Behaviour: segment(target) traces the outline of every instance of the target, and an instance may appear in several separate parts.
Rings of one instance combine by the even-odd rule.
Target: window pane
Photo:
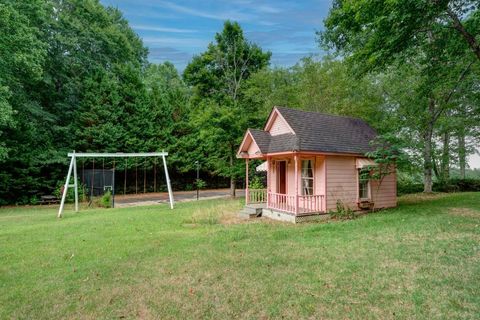
[[[302,178],[308,177],[313,178],[313,167],[312,160],[302,160],[302,165],[301,172]]]
[[[368,181],[360,181],[359,184],[359,198],[363,199],[368,198]]]

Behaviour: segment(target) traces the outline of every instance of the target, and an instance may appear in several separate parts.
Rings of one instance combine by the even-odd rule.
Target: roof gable
[[[275,106],[270,114],[266,124],[263,130],[268,132],[273,136],[289,133],[293,134],[295,133],[291,126],[289,124],[284,118],[278,110]]]

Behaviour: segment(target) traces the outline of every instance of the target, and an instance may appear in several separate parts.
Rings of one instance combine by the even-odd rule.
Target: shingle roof
[[[270,133],[262,130],[250,130],[255,140],[263,154],[270,153],[293,151],[305,151],[322,152],[341,153],[364,154],[372,149],[370,143],[376,136],[376,132],[362,119],[324,114],[281,107],[277,107],[277,109],[296,134],[291,133],[272,136]]]

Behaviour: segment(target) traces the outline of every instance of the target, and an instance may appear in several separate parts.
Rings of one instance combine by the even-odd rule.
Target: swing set
[[[92,170],[85,170],[84,166],[85,162],[83,162],[82,171],[82,182],[89,187],[90,201],[96,196],[108,190],[112,195],[112,207],[115,207],[115,180],[116,158],[125,158],[124,194],[126,194],[127,174],[127,158],[145,158],[145,164],[143,170],[143,192],[146,193],[146,168],[147,158],[154,157],[154,192],[156,192],[156,183],[157,161],[158,156],[162,158],[169,198],[170,208],[173,209],[174,200],[166,162],[166,157],[169,153],[163,152],[135,153],[78,153],[74,152],[67,155],[71,158],[65,184],[63,190],[60,206],[57,216],[59,219],[62,215],[69,186],[74,188],[75,212],[79,212],[78,189],[77,158],[92,158]],[[135,193],[138,193],[138,161],[135,161]],[[111,169],[105,169],[105,158],[113,158],[113,165]],[[95,158],[102,158],[102,169],[95,169]],[[100,178],[95,175],[97,171],[101,172]],[[70,183],[72,173],[73,171],[73,184]]]

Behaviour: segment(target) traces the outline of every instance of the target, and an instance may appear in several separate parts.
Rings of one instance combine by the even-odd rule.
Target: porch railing
[[[267,207],[273,209],[284,211],[288,212],[295,213],[295,209],[296,201],[295,196],[293,195],[274,193],[269,193],[268,196],[268,202]]]
[[[323,212],[323,207],[324,195],[302,195],[300,196],[299,197],[299,208],[298,213],[302,214],[305,213]]]
[[[267,190],[265,189],[248,189],[248,203],[252,204],[255,203],[263,203],[267,202]]]
[[[324,195],[298,195],[298,210],[295,210],[297,205],[296,196],[294,195],[281,194],[269,192],[268,195],[268,200],[267,207],[271,209],[283,211],[296,214],[319,213],[324,211]]]

